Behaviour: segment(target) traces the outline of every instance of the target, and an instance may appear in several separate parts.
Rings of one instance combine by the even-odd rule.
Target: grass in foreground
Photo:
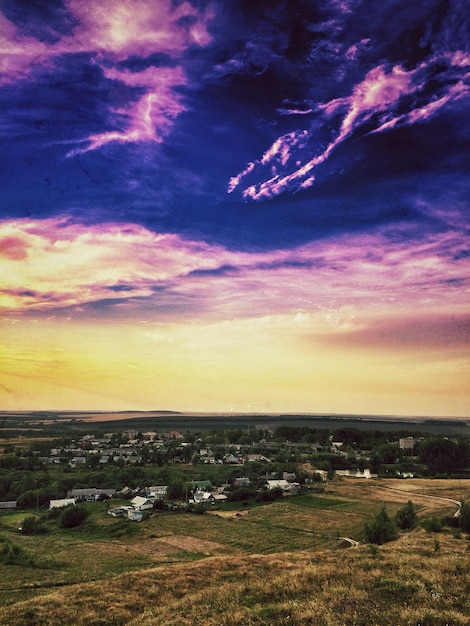
[[[0,623],[16,626],[31,624],[38,626],[85,626],[104,624],[139,626],[190,626],[282,625],[291,624],[320,626],[421,625],[434,626],[448,624],[459,626],[467,625],[470,612],[470,553],[468,540],[445,535],[439,536],[440,546],[436,552],[434,537],[420,529],[401,537],[397,542],[372,550],[366,545],[339,553],[334,551],[289,553],[266,555],[212,557],[203,561],[155,568],[116,576],[106,581],[63,587],[30,601],[20,602],[0,610]]]

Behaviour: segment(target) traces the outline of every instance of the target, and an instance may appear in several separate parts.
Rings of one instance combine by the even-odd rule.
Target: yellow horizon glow
[[[164,410],[223,412],[285,412],[444,416],[465,417],[469,415],[469,357],[461,350],[441,354],[409,348],[398,350],[394,348],[368,349],[341,345],[327,346],[315,338],[305,341],[304,327],[295,326],[299,316],[271,316],[262,318],[207,323],[156,323],[135,326],[129,323],[22,321],[12,326],[3,341],[0,401],[2,410]]]

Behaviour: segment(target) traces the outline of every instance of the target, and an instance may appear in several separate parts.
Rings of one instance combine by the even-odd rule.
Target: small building
[[[153,500],[146,497],[140,496],[135,496],[131,501],[133,508],[137,511],[152,509],[154,504]]]
[[[147,497],[152,498],[164,498],[167,494],[168,486],[164,485],[160,485],[156,486],[152,486],[145,489]]]
[[[113,507],[109,509],[108,510],[108,515],[109,515],[113,517],[123,517],[126,513],[126,512],[129,507],[124,507],[120,506],[122,507]]]
[[[399,441],[399,448],[405,450],[413,450],[415,441],[413,437],[407,437],[405,438],[400,438]]]
[[[328,480],[328,473],[326,470],[316,469],[315,469],[313,473],[318,476],[320,477],[322,482],[327,482]]]
[[[142,521],[143,515],[141,511],[133,508],[128,508],[126,512],[127,516],[127,519],[138,522]]]
[[[75,504],[75,499],[73,498],[65,498],[63,499],[58,499],[50,500],[49,509],[60,508],[66,507]]]
[[[17,508],[17,502],[16,500],[14,501],[6,501],[0,502],[0,510],[13,510]]]
[[[86,463],[86,457],[84,456],[75,456],[70,460],[69,464],[71,467],[75,467],[78,465],[85,465]]]
[[[299,489],[299,484],[294,482],[294,483],[288,481],[284,479],[279,479],[277,480],[268,480],[266,481],[268,489],[271,490],[278,488],[285,492],[290,491],[295,491]]]

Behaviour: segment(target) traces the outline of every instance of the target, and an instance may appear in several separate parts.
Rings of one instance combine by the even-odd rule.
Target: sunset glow
[[[468,109],[470,102],[470,22],[463,2],[373,3],[301,2],[296,12],[287,3],[189,2],[118,0],[106,7],[90,0],[66,0],[41,7],[5,2],[0,13],[1,114],[3,151],[0,217],[1,410],[55,409],[337,413],[468,417],[470,410],[470,344],[468,200],[469,194]]]

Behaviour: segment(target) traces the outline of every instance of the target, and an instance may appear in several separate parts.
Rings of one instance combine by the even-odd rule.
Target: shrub
[[[422,525],[424,529],[428,532],[442,532],[442,522],[439,518],[434,517],[430,519],[423,520]]]
[[[19,546],[7,540],[0,544],[0,562],[6,564],[11,565],[34,566],[34,560],[32,556]]]
[[[264,489],[259,492],[256,497],[256,500],[260,502],[270,502],[275,501],[283,497],[283,492],[281,488],[277,487],[270,490]]]
[[[380,545],[392,541],[397,538],[397,532],[395,524],[392,519],[390,519],[384,506],[377,514],[375,520],[370,524],[366,523],[364,527],[364,535],[367,542]]]
[[[470,533],[470,503],[462,503],[460,513],[459,519],[460,523],[460,528],[465,532]]]
[[[406,505],[397,511],[395,518],[396,525],[403,530],[411,530],[417,526],[418,520],[412,501],[408,501]]]
[[[66,507],[61,516],[60,523],[63,528],[74,528],[80,526],[85,520],[88,514],[88,513],[84,507],[76,505]]]
[[[46,526],[42,523],[40,519],[33,515],[28,515],[30,516],[25,517],[22,524],[22,532],[27,535],[43,534],[47,532]]]

